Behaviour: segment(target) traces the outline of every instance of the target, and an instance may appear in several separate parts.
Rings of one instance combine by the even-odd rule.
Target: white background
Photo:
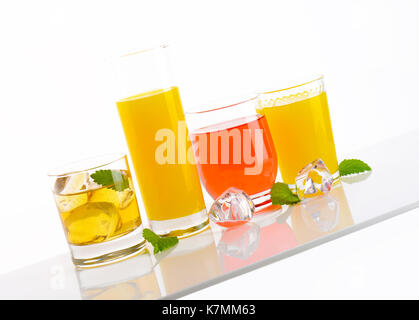
[[[173,66],[185,109],[216,98],[267,88],[280,88],[288,80],[304,74],[324,73],[338,158],[354,150],[418,128],[417,88],[419,83],[419,1],[382,1],[199,1],[103,1],[0,1],[0,120],[1,174],[0,273],[56,255],[67,249],[46,176],[48,170],[65,162],[103,153],[126,150],[125,144],[114,101],[117,94],[113,63],[120,54],[166,41],[172,44]],[[276,297],[274,289],[268,288],[263,297]]]

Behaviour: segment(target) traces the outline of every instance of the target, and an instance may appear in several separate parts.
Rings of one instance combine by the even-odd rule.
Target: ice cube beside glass
[[[329,171],[325,164],[321,159],[317,159],[307,165],[299,171],[295,179],[296,188],[298,197],[302,200],[309,198],[315,197],[320,195],[328,193],[331,189],[334,180],[332,175]]]
[[[217,224],[224,227],[232,227],[244,224],[251,220],[255,211],[255,205],[248,195],[243,191],[234,187],[230,187],[217,198],[212,205],[209,211],[209,216],[210,220]]]

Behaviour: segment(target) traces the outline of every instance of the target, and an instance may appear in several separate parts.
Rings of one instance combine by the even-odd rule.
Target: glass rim
[[[162,43],[154,46],[147,47],[139,50],[132,51],[121,55],[120,54],[120,58],[126,58],[134,56],[138,54],[140,54],[154,51],[156,50],[165,49],[169,47],[169,43],[165,42]]]
[[[207,113],[216,111],[230,108],[249,102],[253,100],[257,101],[257,94],[247,94],[249,95],[241,96],[241,99],[235,99],[233,100],[232,98],[228,99],[222,99],[213,101],[214,104],[223,105],[220,107],[208,108],[202,109],[196,108],[197,110],[191,109],[193,110],[185,111],[185,114],[190,115],[204,114]],[[238,100],[237,102],[221,103],[224,101],[229,101],[231,100],[233,101]],[[207,104],[207,105],[212,104],[210,100]]]
[[[52,177],[61,177],[81,173],[100,168],[108,165],[118,161],[126,157],[128,155],[123,152],[114,152],[116,153],[111,153],[94,156],[89,157],[65,163],[64,164],[53,169],[47,172],[47,176]],[[64,169],[72,166],[76,167],[78,163],[79,164],[87,161],[95,161],[101,164],[86,166],[89,168],[81,169]],[[100,159],[104,159],[101,163]],[[110,160],[104,160],[108,158]]]
[[[315,75],[314,79],[295,85],[294,85],[284,88],[276,90],[274,90],[258,92],[258,95],[262,95],[275,93],[288,90],[293,89],[307,85],[314,82],[319,81],[324,79],[324,75],[321,74],[316,76]]]

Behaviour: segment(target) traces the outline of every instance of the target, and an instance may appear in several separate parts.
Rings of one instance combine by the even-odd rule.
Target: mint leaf
[[[129,182],[127,177],[122,171],[118,170],[111,170],[98,170],[94,172],[91,176],[95,183],[116,191],[122,191],[129,188]]]
[[[355,174],[367,171],[371,171],[372,170],[369,165],[362,161],[357,159],[344,159],[339,165],[339,170],[340,176],[344,176],[352,174]]]
[[[271,189],[271,198],[272,204],[289,205],[298,203],[300,200],[297,195],[294,194],[289,188],[287,184],[278,182],[273,185]]]
[[[153,245],[154,250],[154,254],[164,251],[170,248],[175,246],[178,242],[178,238],[176,237],[161,237],[153,232],[153,231],[147,228],[146,227],[143,231],[143,235],[144,239]]]

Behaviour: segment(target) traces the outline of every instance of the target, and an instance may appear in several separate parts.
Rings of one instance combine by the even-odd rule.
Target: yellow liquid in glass
[[[54,194],[57,206],[66,235],[68,242],[73,245],[87,245],[99,243],[115,239],[136,229],[141,225],[141,219],[137,203],[133,189],[131,177],[126,173],[130,187],[122,191],[116,191],[110,188],[105,187],[94,189],[90,189],[71,194]]]
[[[141,94],[117,101],[117,107],[136,174],[141,191],[143,200],[149,219],[159,221],[184,217],[206,209],[197,170],[196,165],[178,158],[178,121],[185,121],[185,119],[177,86]],[[159,164],[155,157],[156,149],[165,141],[155,141],[156,133],[162,129],[169,129],[174,135],[176,143],[176,160],[174,164]],[[181,143],[187,144],[184,149],[189,150],[192,143],[188,140]],[[179,139],[186,139],[184,136]]]
[[[295,178],[298,172],[309,163],[319,158],[323,160],[332,175],[338,171],[338,166],[326,94],[324,92],[318,95],[283,105],[274,105],[270,107],[265,107],[260,110],[266,117],[271,133],[277,153],[278,162],[283,182],[289,184],[295,184]]]

